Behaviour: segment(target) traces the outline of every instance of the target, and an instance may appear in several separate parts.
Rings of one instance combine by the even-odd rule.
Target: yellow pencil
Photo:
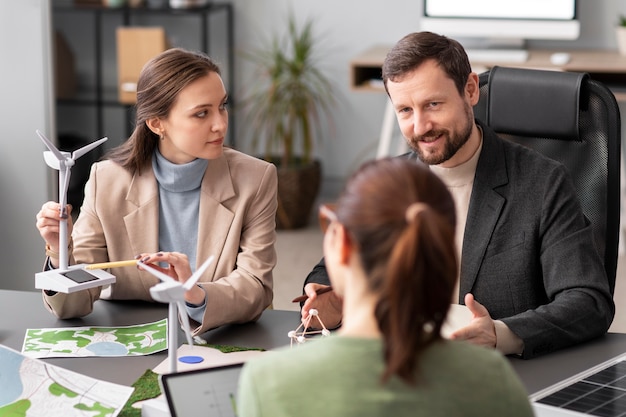
[[[126,261],[121,261],[101,263],[92,264],[85,266],[85,269],[89,270],[100,269],[120,267],[131,266],[138,265],[136,264],[140,261],[136,260],[124,260]]]

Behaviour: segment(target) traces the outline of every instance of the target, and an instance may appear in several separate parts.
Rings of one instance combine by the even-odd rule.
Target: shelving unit
[[[79,5],[70,0],[55,0],[53,7],[53,27],[60,32],[69,45],[74,58],[78,89],[76,95],[70,98],[57,99],[57,132],[59,137],[69,134],[78,137],[84,137],[87,142],[105,136],[109,137],[105,150],[116,145],[127,139],[133,128],[133,106],[119,103],[117,85],[116,28],[120,26],[164,26],[172,48],[178,46],[205,52],[218,62],[228,91],[234,92],[233,11],[231,3],[212,3],[206,6],[186,9],[136,7],[109,8],[102,6]],[[234,147],[234,124],[231,119],[228,142]]]

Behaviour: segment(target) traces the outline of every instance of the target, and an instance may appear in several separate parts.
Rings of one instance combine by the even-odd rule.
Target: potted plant
[[[619,18],[618,24],[616,28],[616,35],[618,50],[621,55],[626,55],[626,16],[622,15]]]
[[[319,191],[321,180],[321,162],[313,157],[314,141],[321,131],[322,115],[331,120],[331,109],[336,101],[331,80],[318,68],[317,45],[313,32],[313,21],[308,20],[299,28],[292,14],[287,21],[287,33],[283,36],[275,35],[268,46],[248,53],[244,56],[256,65],[257,72],[250,93],[241,100],[245,116],[245,124],[250,130],[254,152],[262,148],[261,157],[275,164],[278,170],[278,195],[277,228],[288,229],[303,227],[308,223],[310,212]]]

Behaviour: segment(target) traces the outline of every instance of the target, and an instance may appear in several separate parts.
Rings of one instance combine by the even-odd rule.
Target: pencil
[[[85,269],[89,270],[100,269],[120,267],[131,266],[138,265],[136,264],[140,261],[136,260],[127,260],[123,261],[109,262],[102,263],[98,263],[92,264],[85,266]]]
[[[333,290],[334,289],[330,286],[324,286],[326,287],[322,287],[316,291],[316,294],[319,295]],[[293,303],[300,302],[304,301],[308,299],[308,295],[304,294],[293,299],[292,301]]]

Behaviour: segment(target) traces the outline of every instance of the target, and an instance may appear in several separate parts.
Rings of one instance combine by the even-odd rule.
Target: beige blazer
[[[277,205],[277,173],[274,165],[225,147],[223,156],[215,160],[210,160],[201,185],[197,256],[198,266],[212,254],[216,258],[198,282],[207,292],[207,305],[202,325],[195,323],[194,335],[227,323],[240,323],[256,320],[271,303],[273,296],[273,284],[272,271],[276,263],[275,242],[275,216]],[[152,168],[134,176],[113,161],[102,161],[92,166],[81,211],[72,232],[74,248],[69,263],[94,263],[132,259],[139,253],[158,251],[159,196],[157,183]],[[106,288],[99,287],[70,294],[44,295],[45,305],[59,318],[81,317],[92,312],[94,302],[100,298],[113,299],[152,300],[148,289],[159,281],[149,274],[133,266],[111,270],[116,276],[116,283]]]

